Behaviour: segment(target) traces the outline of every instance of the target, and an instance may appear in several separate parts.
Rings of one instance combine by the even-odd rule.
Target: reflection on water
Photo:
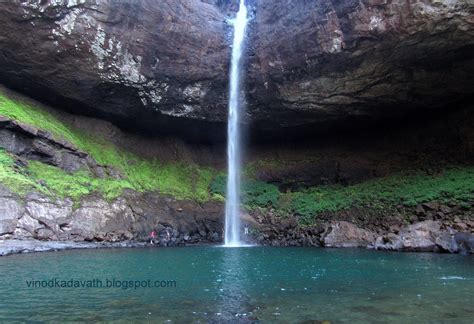
[[[352,322],[444,322],[469,323],[474,316],[474,258],[469,256],[430,254],[388,253],[363,250],[333,250],[302,248],[268,248],[262,247],[236,248],[200,247],[196,248],[165,248],[118,250],[73,251],[12,256],[0,258],[0,322],[19,321],[108,321],[199,322],[258,321],[276,323],[315,321]],[[74,288],[27,288],[26,281],[33,278],[39,280],[52,278],[67,279],[73,278],[84,280],[93,278],[125,280],[175,280],[178,286],[171,288],[110,289]]]
[[[235,248],[224,248],[219,250],[220,254],[217,266],[219,270],[216,281],[217,285],[217,298],[216,303],[218,311],[215,315],[220,316],[227,320],[238,318],[245,315],[247,311],[249,297],[246,291],[248,283],[248,278],[246,275],[248,270],[245,266],[245,260],[241,260],[241,252]]]

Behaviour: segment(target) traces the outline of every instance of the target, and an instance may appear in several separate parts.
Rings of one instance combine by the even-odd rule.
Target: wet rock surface
[[[322,221],[317,225],[307,226],[300,226],[296,218],[282,219],[273,215],[272,211],[265,213],[260,212],[253,215],[254,223],[249,223],[251,228],[251,235],[245,237],[249,243],[274,246],[314,246],[344,248],[365,248],[390,251],[419,252],[435,252],[468,254],[473,253],[474,231],[474,217],[470,211],[473,207],[451,205],[452,207],[435,202],[431,203],[421,204],[411,209],[404,211],[404,215],[411,215],[410,221],[400,214],[390,216],[390,211],[386,210],[384,214],[378,214],[362,221],[356,218],[357,210],[335,213],[331,215],[332,220]],[[416,210],[431,207],[430,212],[421,216],[416,216]],[[439,211],[443,209],[446,213],[442,218]],[[367,210],[361,212],[365,214]]]
[[[451,235],[444,236],[445,232],[441,232],[441,224],[436,221],[425,221],[423,222],[413,224],[401,229],[398,235],[390,234],[384,237],[378,237],[375,246],[376,249],[396,250],[415,251],[424,252],[435,251],[441,247],[448,251],[452,250],[454,253],[455,247],[451,245]]]
[[[2,187],[2,198],[4,203],[0,212],[0,225],[1,233],[0,238],[21,240],[28,239],[51,241],[97,242],[149,242],[149,233],[153,230],[159,232],[159,239],[155,243],[159,246],[173,246],[197,243],[217,243],[222,241],[222,205],[215,203],[208,203],[201,206],[194,202],[188,201],[178,201],[172,198],[152,193],[142,194],[131,191],[127,192],[121,197],[111,202],[106,201],[99,197],[90,196],[82,200],[77,207],[73,207],[73,202],[68,199],[54,199],[35,193],[29,194],[24,200]]]
[[[400,251],[421,252],[432,252],[467,253],[473,253],[474,234],[470,232],[457,232],[451,227],[443,227],[442,223],[438,221],[432,221],[430,220],[410,225],[402,229],[398,235],[390,234],[378,237],[374,245],[375,249]]]
[[[379,1],[278,1],[250,1],[252,16],[247,54],[247,108],[246,121],[257,134],[273,137],[282,136],[286,137],[312,131],[363,125],[367,122],[387,121],[404,116],[410,119],[416,114],[429,115],[432,109],[443,108],[450,110],[472,97],[474,66],[471,52],[474,45],[472,7],[470,1],[415,1],[411,2]],[[3,2],[0,17],[0,82],[44,101],[74,112],[108,119],[122,126],[141,131],[178,133],[193,139],[221,139],[225,129],[228,73],[231,29],[226,20],[235,10],[235,2],[165,0],[161,1],[73,1]]]
[[[362,229],[358,227],[353,224],[343,221],[339,222],[335,222],[329,225],[324,234],[323,232],[322,239],[325,247],[347,247],[345,248],[354,247],[366,247],[372,243],[375,238],[375,234],[369,231]]]

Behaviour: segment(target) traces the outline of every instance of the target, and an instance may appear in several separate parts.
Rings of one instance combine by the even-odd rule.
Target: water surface
[[[234,320],[260,321],[266,323],[304,322],[314,320],[328,320],[334,322],[433,322],[471,322],[474,317],[474,258],[469,256],[433,254],[388,253],[364,250],[347,250],[304,248],[281,248],[259,247],[245,248],[194,247],[188,248],[114,249],[70,251],[9,256],[0,258],[0,321],[97,321],[216,322]],[[176,281],[176,287],[127,289],[117,288],[32,288],[27,286],[27,280],[71,280],[79,280],[125,280]]]

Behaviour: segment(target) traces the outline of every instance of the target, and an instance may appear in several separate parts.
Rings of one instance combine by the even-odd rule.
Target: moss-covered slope
[[[98,164],[115,168],[121,175],[121,180],[114,177],[97,178],[85,171],[69,174],[58,168],[34,160],[24,167],[14,164],[14,159],[6,151],[0,151],[1,172],[0,177],[0,182],[20,193],[24,193],[32,189],[39,190],[60,197],[69,197],[76,199],[94,192],[98,192],[111,199],[119,196],[122,190],[126,188],[133,189],[140,192],[149,191],[158,191],[164,194],[172,195],[179,199],[192,199],[198,201],[205,201],[209,199],[209,185],[212,179],[213,169],[201,167],[195,164],[175,163],[161,163],[157,160],[144,159],[123,149],[92,134],[87,134],[61,120],[56,116],[41,107],[29,104],[0,92],[0,115],[31,126],[50,132],[55,138],[65,140],[84,152],[88,153]]]

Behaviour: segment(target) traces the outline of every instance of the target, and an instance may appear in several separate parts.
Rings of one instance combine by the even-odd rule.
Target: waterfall
[[[247,9],[245,4],[245,0],[240,0],[239,10],[236,17],[233,22],[234,30],[231,64],[229,101],[227,150],[228,162],[228,168],[227,189],[225,213],[225,246],[240,246],[240,241],[240,173],[241,165],[240,131],[239,126],[242,102],[240,95],[240,83],[241,58],[244,47],[244,41],[247,23]]]

